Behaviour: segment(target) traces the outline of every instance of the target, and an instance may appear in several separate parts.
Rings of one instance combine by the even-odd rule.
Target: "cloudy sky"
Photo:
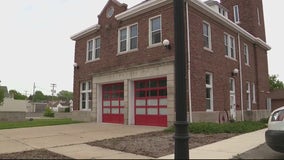
[[[14,89],[22,93],[32,94],[34,82],[36,85],[36,89],[41,91],[48,95],[51,95],[51,83],[56,83],[56,91],[66,90],[73,91],[73,73],[74,51],[74,42],[69,38],[74,34],[84,29],[97,23],[97,16],[103,8],[108,0],[3,0],[0,6],[0,18],[1,22],[0,33],[0,85],[8,86],[8,89]],[[284,5],[284,0],[263,0],[264,6],[266,27],[267,43],[273,48],[269,53],[269,68],[270,74],[278,74],[280,79],[284,82],[284,71],[282,68],[282,58],[284,58],[281,48],[281,40],[284,35],[284,24],[279,22],[279,13]],[[142,0],[118,0],[122,3],[126,3],[130,7],[138,3],[142,2]]]

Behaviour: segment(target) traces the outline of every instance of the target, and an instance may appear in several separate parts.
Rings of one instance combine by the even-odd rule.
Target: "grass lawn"
[[[74,121],[71,119],[35,119],[31,121],[29,120],[18,122],[0,122],[0,130],[3,129],[23,128],[32,127],[47,126],[58,125],[69,124],[78,123],[82,123],[78,121]]]

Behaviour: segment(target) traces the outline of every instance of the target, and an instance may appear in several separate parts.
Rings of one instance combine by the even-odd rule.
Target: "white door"
[[[235,120],[236,120],[236,103],[235,94],[231,94],[230,97],[230,114],[232,119]]]

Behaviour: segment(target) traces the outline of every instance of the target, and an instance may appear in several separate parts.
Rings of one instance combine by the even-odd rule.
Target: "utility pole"
[[[35,91],[36,87],[35,82],[34,81],[33,88],[33,93],[32,102],[34,102]]]
[[[51,85],[52,89],[51,88],[52,98],[52,103],[53,101],[53,97],[55,92],[56,94],[55,86],[56,88],[56,84],[52,83]]]
[[[185,43],[185,39],[184,34],[185,36],[184,9],[185,11],[184,4],[184,0],[174,0],[174,24],[175,50],[175,103],[176,111],[175,134],[175,159],[189,159],[189,147],[188,142],[189,138],[188,129],[187,112],[186,101],[186,68]]]

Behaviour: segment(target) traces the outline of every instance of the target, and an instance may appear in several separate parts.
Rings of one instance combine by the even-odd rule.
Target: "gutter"
[[[97,25],[94,25],[82,31],[71,36],[71,39],[75,41],[76,40],[82,37],[83,36],[84,36],[94,31],[98,31],[100,29],[100,25],[99,24],[95,24]]]
[[[241,118],[243,122],[244,120],[244,107],[243,92],[243,72],[242,65],[241,50],[240,39],[240,35],[238,32],[238,42],[239,58],[239,62],[240,78],[240,91],[241,107]]]
[[[192,111],[192,101],[191,84],[191,60],[190,43],[190,38],[189,21],[189,4],[187,0],[186,5],[186,13],[187,29],[187,40],[188,56],[188,92],[189,108],[189,122],[191,123],[193,122]]]

